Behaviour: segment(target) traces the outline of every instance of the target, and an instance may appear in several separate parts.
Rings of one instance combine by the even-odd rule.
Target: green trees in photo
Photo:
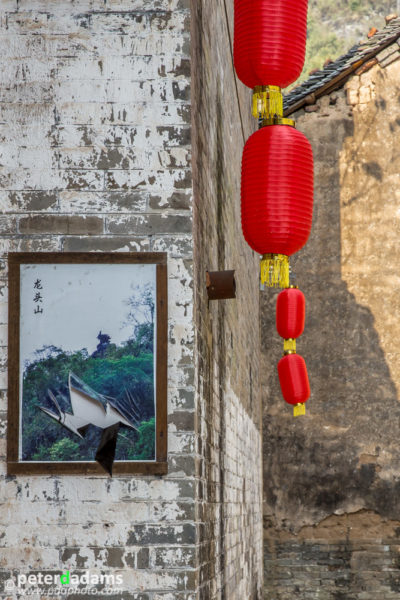
[[[22,423],[22,460],[56,461],[71,460],[93,460],[102,431],[91,425],[82,440],[39,409],[42,405],[56,413],[56,409],[49,397],[48,389],[55,395],[62,411],[71,412],[68,385],[69,372],[74,373],[96,392],[127,404],[128,394],[134,398],[139,409],[138,422],[138,431],[122,426],[118,438],[116,460],[153,460],[155,451],[155,430],[153,336],[153,326],[151,322],[132,323],[133,334],[131,338],[121,345],[111,343],[109,336],[102,336],[103,344],[100,352],[96,351],[91,355],[84,349],[70,353],[54,346],[44,347],[37,351],[37,360],[25,366],[23,378]]]

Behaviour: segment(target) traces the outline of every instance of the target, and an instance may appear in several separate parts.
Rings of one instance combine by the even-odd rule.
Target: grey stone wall
[[[190,142],[190,9],[186,0],[28,0],[3,0],[0,7],[1,79],[0,83],[1,329],[1,404],[0,565],[2,582],[13,574],[40,571],[52,572],[91,570],[123,575],[123,600],[194,600],[196,587],[195,458],[192,287],[192,244]],[[169,475],[163,478],[139,477],[13,477],[5,476],[7,332],[7,251],[168,251],[169,293]],[[5,591],[0,581],[0,596],[10,598],[17,596]]]
[[[398,439],[400,374],[396,341],[399,335],[400,311],[397,268],[399,260],[398,227],[398,189],[400,161],[398,152],[400,57],[398,44],[394,43],[379,55],[375,65],[352,76],[345,87],[294,115],[298,126],[312,142],[315,159],[315,203],[313,228],[309,243],[294,259],[296,282],[305,293],[307,305],[306,327],[297,348],[307,361],[312,392],[306,418],[293,419],[280,394],[275,367],[282,347],[274,325],[275,293],[262,295],[264,434],[264,493],[265,593],[269,600],[303,599],[340,600],[394,599],[399,597],[400,511],[398,497],[400,482],[400,456]]]
[[[262,544],[261,483],[261,425],[259,383],[260,336],[259,331],[259,261],[243,239],[240,222],[240,169],[243,144],[257,125],[251,116],[251,92],[236,80],[232,62],[233,3],[220,0],[194,0],[192,4],[193,18],[193,151],[195,283],[195,339],[198,458],[199,497],[197,506],[199,525],[199,571],[200,598],[206,600],[254,600],[262,598]],[[237,296],[235,300],[208,301],[205,282],[206,271],[236,269]]]

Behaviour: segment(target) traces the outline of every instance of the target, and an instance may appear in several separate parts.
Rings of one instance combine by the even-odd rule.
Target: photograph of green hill
[[[22,269],[21,284],[21,371],[22,375],[21,406],[21,459],[25,461],[93,461],[104,429],[119,422],[115,460],[151,461],[155,459],[154,339],[155,317],[155,287],[153,265],[131,265],[28,265]]]

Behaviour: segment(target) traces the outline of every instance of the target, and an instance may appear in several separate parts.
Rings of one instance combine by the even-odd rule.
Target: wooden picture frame
[[[162,475],[167,473],[167,257],[164,253],[38,253],[9,253],[8,414],[7,455],[7,472],[11,475],[58,474],[106,474],[103,468],[92,456],[100,434],[111,423],[117,423],[117,442],[113,474]],[[92,335],[96,327],[99,331],[97,347]]]

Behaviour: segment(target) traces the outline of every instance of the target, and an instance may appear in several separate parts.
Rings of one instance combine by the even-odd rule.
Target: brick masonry
[[[398,346],[400,308],[397,269],[400,257],[398,240],[399,186],[400,159],[398,154],[400,55],[396,41],[358,74],[353,75],[343,88],[320,98],[311,111],[301,110],[294,115],[298,126],[312,142],[315,160],[315,201],[313,229],[309,242],[294,260],[296,282],[305,293],[307,305],[306,329],[298,344],[298,350],[307,360],[312,391],[307,417],[293,420],[280,395],[275,366],[281,347],[273,322],[275,295],[262,295],[264,421],[264,486],[265,596],[270,600],[315,600],[386,600],[399,598],[400,512],[398,498],[400,482],[400,458],[398,437],[400,376]]]
[[[190,8],[186,0],[85,0],[77,2],[53,0],[3,1],[0,8],[1,99],[0,108],[0,230],[1,271],[0,334],[1,440],[0,545],[0,597],[14,598],[11,592],[5,594],[3,582],[17,572],[82,572],[87,569],[123,575],[123,600],[194,600],[197,586],[196,550],[197,546],[194,407],[192,252],[190,109]],[[12,477],[5,476],[7,331],[7,251],[168,251],[169,293],[169,474],[165,477]]]
[[[28,0],[4,0],[0,6],[1,93],[0,114],[0,419],[1,490],[0,495],[0,597],[17,598],[12,592],[4,593],[4,582],[17,573],[86,571],[123,575],[123,600],[254,600],[262,598],[261,428],[259,387],[258,260],[243,241],[240,233],[239,178],[242,145],[256,124],[250,120],[250,94],[235,79],[232,62],[232,3],[180,0]],[[167,477],[6,477],[5,468],[7,384],[7,251],[168,251],[169,295],[169,395],[169,471]],[[236,268],[237,300],[206,303],[205,270]],[[192,222],[193,190],[195,229]]]
[[[196,395],[198,422],[198,469],[200,492],[197,509],[200,523],[199,583],[201,600],[254,600],[262,598],[262,522],[260,490],[261,486],[261,425],[259,383],[260,334],[259,323],[258,259],[243,240],[240,221],[240,169],[243,144],[257,125],[251,116],[251,92],[235,79],[232,61],[233,3],[223,1],[193,0],[193,149],[195,285],[195,325]],[[205,284],[206,270],[214,271],[236,269],[237,296],[235,300],[208,301]]]

